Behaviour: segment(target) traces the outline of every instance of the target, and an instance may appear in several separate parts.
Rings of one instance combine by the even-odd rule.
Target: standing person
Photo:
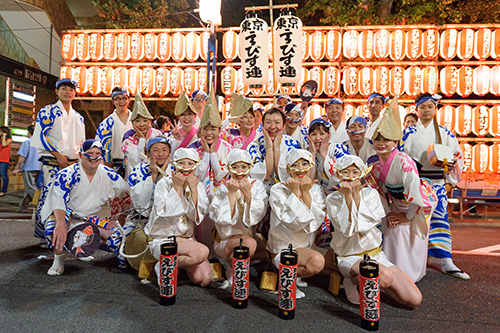
[[[378,93],[372,93],[368,98],[367,105],[370,116],[370,120],[368,124],[368,129],[366,132],[366,137],[371,139],[382,118],[381,117],[381,113],[383,108],[387,102],[388,98]]]
[[[2,135],[0,150],[0,176],[2,179],[2,187],[0,193],[0,197],[5,196],[8,189],[9,180],[8,173],[8,169],[10,165],[11,145],[12,141],[11,136],[11,130],[5,126],[1,126],[0,129],[1,137]]]
[[[342,144],[347,148],[349,154],[359,156],[366,164],[369,157],[376,155],[375,151],[372,144],[369,139],[365,137],[365,133],[367,129],[367,120],[363,117],[354,115],[347,120],[346,129],[349,139]]]
[[[349,139],[346,130],[345,124],[342,120],[343,113],[345,104],[340,98],[333,98],[328,101],[324,104],[328,118],[328,119],[332,126],[330,128],[330,142],[336,144],[340,144]]]
[[[413,113],[408,113],[404,118],[404,128],[406,128],[412,125],[416,125],[419,119],[417,114]]]
[[[289,135],[298,141],[302,149],[308,149],[309,144],[307,138],[308,133],[306,127],[302,125],[303,113],[301,106],[294,103],[289,103],[285,108],[284,112],[286,117],[285,128],[285,134]]]
[[[83,117],[73,109],[71,104],[76,95],[76,83],[68,79],[62,79],[57,81],[55,91],[59,100],[54,104],[43,107],[38,113],[34,132],[31,144],[38,149],[38,151],[42,158],[42,164],[43,182],[45,186],[53,179],[58,171],[78,161],[80,147],[85,139],[85,127]]]
[[[252,109],[252,101],[237,93],[232,93],[231,98],[230,121],[238,124],[238,128],[229,128],[227,127],[222,130],[221,137],[235,148],[246,150],[249,145],[255,138],[257,133],[254,128],[254,112]]]
[[[276,99],[276,103],[275,108],[277,108],[283,112],[286,106],[287,105],[293,102],[290,96],[288,95],[281,95]]]
[[[451,249],[451,234],[448,215],[448,205],[445,181],[454,186],[459,182],[464,164],[463,154],[456,138],[448,129],[443,126],[438,125],[436,117],[436,109],[441,95],[420,94],[416,99],[417,112],[420,118],[416,124],[405,129],[400,144],[400,150],[408,154],[416,163],[420,177],[430,179],[438,198],[438,205],[432,216],[430,223],[429,250],[429,256],[440,258],[442,272],[462,279],[469,280],[470,276],[459,268],[453,263]],[[440,144],[449,148],[454,158],[445,165],[431,165],[428,158],[428,151],[429,145]]]
[[[21,213],[26,213],[30,202],[31,202],[34,196],[34,193],[37,188],[36,182],[42,167],[41,162],[39,162],[39,157],[37,149],[31,146],[31,139],[34,132],[34,126],[31,125],[27,127],[28,133],[28,139],[23,142],[18,152],[19,158],[16,166],[12,173],[15,175],[19,172],[23,172],[23,180],[25,189],[23,198],[19,205],[18,212]]]
[[[171,132],[171,135],[173,139],[172,146],[172,155],[179,148],[186,148],[197,139],[197,134],[198,128],[195,124],[197,114],[196,113],[197,108],[193,104],[185,92],[182,92],[176,103],[174,113],[178,120]]]
[[[257,130],[260,126],[261,125],[264,111],[264,108],[259,104],[255,104],[253,105],[254,117],[255,115],[254,122],[254,128]]]
[[[117,87],[113,89],[111,96],[112,101],[115,107],[113,113],[103,120],[97,128],[96,139],[100,140],[105,150],[107,151],[104,157],[103,162],[104,165],[111,167],[123,177],[125,172],[124,161],[124,154],[121,149],[122,142],[124,134],[133,127],[131,120],[132,113],[129,109],[130,99],[127,89],[121,89]]]

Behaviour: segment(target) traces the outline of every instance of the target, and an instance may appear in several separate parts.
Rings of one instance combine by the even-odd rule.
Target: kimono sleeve
[[[446,179],[453,187],[460,181],[462,173],[464,166],[464,158],[463,153],[460,148],[458,141],[454,135],[447,129],[440,126],[441,133],[442,137],[446,137],[446,144],[451,150],[456,161],[455,167],[444,173]]]
[[[150,208],[153,196],[153,192],[154,186],[148,164],[142,163],[134,168],[132,172],[128,178],[128,183],[130,188],[130,192],[131,198],[133,205],[137,210],[146,209]]]
[[[260,138],[255,140],[249,145],[247,149],[251,156],[253,161],[254,165],[250,172],[251,177],[260,181],[264,182],[267,172],[266,168],[265,155],[266,151],[263,145],[263,139],[262,142],[262,146],[260,143],[262,136]]]
[[[160,179],[156,185],[156,188],[154,192],[154,204],[156,215],[167,219],[179,218],[189,213],[190,205],[184,195],[179,196],[173,187],[172,180],[165,178]]]
[[[245,205],[245,210],[243,216],[243,222],[247,227],[251,227],[258,224],[264,217],[266,213],[268,204],[268,196],[267,192],[266,187],[261,181],[256,180],[253,184],[251,189],[252,195],[250,206]]]
[[[96,139],[100,141],[104,149],[106,149],[106,153],[104,155],[104,161],[108,163],[112,162],[111,154],[112,132],[114,122],[113,117],[109,116],[100,123],[97,129],[96,134]]]
[[[227,226],[231,226],[235,224],[237,220],[238,216],[236,211],[233,217],[231,214],[229,201],[228,194],[228,190],[225,184],[221,184],[216,190],[209,208],[209,215],[216,225]]]
[[[49,135],[52,130],[56,116],[62,116],[62,112],[57,105],[53,104],[42,108],[38,113],[32,140],[32,145],[40,150],[45,150],[54,152],[59,151],[55,145],[49,140]]]

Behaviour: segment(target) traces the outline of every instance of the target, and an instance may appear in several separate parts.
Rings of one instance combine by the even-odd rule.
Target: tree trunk
[[[390,16],[393,2],[393,0],[380,0],[380,8],[379,13],[381,18],[386,18]]]

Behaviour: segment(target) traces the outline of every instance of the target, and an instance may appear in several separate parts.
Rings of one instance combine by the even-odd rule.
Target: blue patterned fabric
[[[440,185],[434,184],[433,187],[438,198],[438,204],[432,215],[430,222],[430,228],[428,254],[431,256],[438,258],[451,258],[452,256],[451,252],[452,248],[451,236],[448,213],[448,200],[445,185]]]
[[[106,151],[103,157],[105,162],[110,163],[112,162],[111,152],[112,134],[112,129],[114,125],[114,121],[113,117],[109,116],[100,123],[97,129],[96,137],[101,143]]]

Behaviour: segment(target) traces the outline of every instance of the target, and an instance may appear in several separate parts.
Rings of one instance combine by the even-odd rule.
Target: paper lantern
[[[321,61],[324,57],[326,52],[326,41],[325,43],[326,37],[321,30],[315,30],[310,36],[310,45],[311,47],[310,56],[313,61],[317,62]]]
[[[418,29],[411,29],[411,30],[407,32],[406,36],[407,40],[406,51],[406,56],[411,60],[416,60],[421,56],[422,52],[422,32]]]
[[[376,58],[381,59],[385,59],[385,58],[389,57],[390,52],[391,48],[391,33],[386,29],[380,29],[375,33],[374,38],[374,53]]]
[[[113,82],[115,87],[118,87],[123,88],[128,86],[128,78],[129,72],[127,68],[123,67],[116,67],[113,72]]]
[[[82,34],[78,34],[76,38],[76,56],[78,60],[83,61],[89,61],[90,59],[89,44],[90,40],[88,35],[83,33]]]
[[[496,137],[500,137],[500,106],[496,105],[489,109],[489,115],[488,119],[489,119],[488,131],[492,136]]]
[[[228,61],[232,61],[238,56],[239,40],[238,34],[234,31],[233,30],[229,30],[224,33],[222,46],[223,54],[224,58]]]
[[[391,39],[390,58],[395,61],[399,61],[403,60],[405,56],[406,40],[407,36],[404,31],[400,29],[395,29],[391,34]]]
[[[141,89],[142,79],[142,70],[138,67],[133,67],[129,68],[129,72],[128,85],[127,89],[128,89],[130,95],[135,95],[138,88]]]
[[[323,88],[324,86],[324,91],[328,96],[329,97],[333,97],[338,94],[340,87],[340,71],[337,67],[329,66],[324,72],[324,81]]]
[[[265,85],[260,86],[262,87],[254,88],[250,88],[250,93],[253,95],[259,96],[265,94]]]
[[[480,66],[473,69],[473,93],[479,96],[483,96],[489,93],[490,83],[490,68],[487,66]]]
[[[482,106],[476,106],[473,110],[473,118],[472,131],[475,135],[479,137],[483,137],[488,133],[489,117],[489,108],[484,105],[480,105]]]
[[[358,71],[356,67],[352,66],[348,66],[344,68],[343,73],[343,78],[344,90],[345,94],[351,97],[357,94],[358,90]]]
[[[191,67],[188,67],[184,69],[183,74],[184,78],[183,79],[183,89],[187,94],[191,95],[194,91],[198,89],[199,85],[198,84],[198,74],[197,70]]]
[[[73,68],[69,66],[62,66],[60,70],[60,74],[59,79],[63,79],[65,78],[72,79],[72,74]]]
[[[438,124],[443,126],[447,128],[450,132],[454,133],[455,132],[456,124],[456,114],[455,109],[453,106],[449,105],[444,105],[437,111],[437,115]]]
[[[361,116],[364,117],[369,117],[370,115],[368,108],[366,104],[361,104],[363,105],[359,105],[355,110],[355,115]],[[348,119],[347,117],[346,119]]]
[[[301,46],[302,30],[302,21],[297,17],[293,15],[282,15],[275,20],[273,30],[274,31],[273,38],[274,55],[275,59],[274,71],[274,78],[277,83],[284,85],[292,85],[298,83],[301,77],[301,73],[298,69],[302,67],[302,50]]]
[[[495,60],[500,60],[500,28],[498,28],[492,32],[491,49],[490,56]]]
[[[172,52],[171,56],[172,60],[173,60],[178,63],[183,61],[185,57],[185,37],[182,33],[178,32],[177,32],[172,35],[171,45],[172,43]]]
[[[488,170],[489,162],[489,150],[488,146],[483,143],[479,143],[472,147],[472,162],[471,167],[472,171],[480,173],[484,173]]]
[[[378,66],[374,71],[374,92],[381,93],[379,94],[386,95],[389,91],[389,70],[390,69],[385,66]]]
[[[462,66],[458,71],[459,81],[458,79],[457,93],[462,97],[466,97],[470,95],[472,93],[473,89],[473,70],[471,67],[467,66]]]
[[[267,94],[272,95],[278,94],[279,90],[280,92],[281,84],[279,83],[274,79],[272,67],[270,67],[269,70],[268,82],[265,86],[265,92],[266,90]]]
[[[155,92],[156,91],[155,80],[155,74],[156,74],[155,70],[151,67],[147,66],[142,69],[142,71],[141,90],[144,95],[148,97],[152,96]]]
[[[273,33],[269,33],[268,36],[268,57],[271,62],[273,59]]]
[[[440,87],[441,91],[445,96],[449,97],[456,93],[458,86],[459,77],[459,73],[458,69],[454,66],[447,66],[442,68],[440,72]]]
[[[428,29],[422,33],[422,55],[425,59],[430,60],[436,58],[439,52],[439,40],[440,36],[438,31],[435,29]]]
[[[119,61],[124,62],[128,61],[130,58],[130,36],[126,33],[121,33],[117,35],[116,47],[117,49],[117,57]]]
[[[361,58],[366,61],[372,58],[374,51],[374,35],[373,31],[369,30],[363,30],[359,35],[358,42],[358,46],[359,54],[360,58]]]
[[[312,36],[309,35],[306,31],[302,31],[301,39],[302,57],[302,61],[306,61],[309,57],[311,53],[311,42],[310,40]]]
[[[164,97],[169,91],[170,83],[170,74],[167,68],[165,67],[160,67],[156,69],[155,80],[155,87],[156,95],[157,93],[160,97]]]
[[[472,147],[470,144],[466,143],[462,143],[459,145],[463,155],[464,162],[463,173],[464,173],[470,170],[472,165]]]
[[[201,33],[200,38],[200,55],[203,61],[207,61],[208,55],[208,43],[210,36],[210,32],[205,31]]]
[[[101,83],[100,68],[96,66],[92,66],[90,67],[89,67],[87,72],[89,85],[89,90],[88,90],[91,95],[94,96],[98,95],[101,91]]]
[[[301,67],[301,78],[297,84],[292,88],[294,88],[293,90],[295,94],[299,94],[299,89],[302,87],[303,83],[311,79],[310,76],[310,72],[305,67]],[[282,90],[282,87],[281,88]]]
[[[207,69],[206,67],[202,67],[198,69],[198,75],[197,73],[198,79],[198,81],[199,89],[203,91],[207,91]]]
[[[249,87],[244,81],[243,69],[241,68],[237,70],[237,93],[238,93],[245,96],[250,92],[250,88]],[[267,61],[267,57],[265,57],[266,59]]]
[[[447,29],[441,33],[440,46],[440,56],[445,60],[450,61],[456,56],[457,52],[457,47],[458,31],[455,29]]]
[[[200,39],[199,35],[194,32],[190,32],[186,34],[185,39],[185,48],[186,58],[189,62],[193,62],[197,60],[199,58],[200,52]]]
[[[76,39],[75,35],[69,33],[62,35],[61,46],[61,52],[62,58],[66,61],[74,61],[76,58]]]
[[[352,60],[356,58],[358,54],[358,43],[359,33],[355,30],[348,30],[344,32],[343,39],[343,51],[344,57],[350,60]]]
[[[363,97],[367,98],[373,91],[374,75],[374,71],[369,67],[364,66],[366,67],[361,68],[358,73],[358,88],[359,92]]]
[[[109,66],[105,66],[107,67],[102,67],[100,72],[101,80],[100,78],[101,84],[101,92],[105,94],[107,96],[111,95],[112,91],[114,88],[114,69]]]
[[[221,88],[225,95],[232,95],[230,94],[236,91],[237,84],[236,79],[237,81],[237,75],[236,70],[233,68],[235,67],[227,66],[222,69],[221,74]]]
[[[414,104],[409,105],[406,109],[406,113],[417,113],[416,105]]]
[[[422,80],[422,71],[419,67],[415,66],[410,66],[405,70],[404,75],[404,79],[405,83],[404,83],[406,94],[413,98],[420,94],[422,90],[421,88]]]
[[[73,68],[72,74],[72,78],[77,84],[76,91],[79,95],[87,93],[89,85],[87,72],[88,72],[87,68],[86,68],[82,66],[78,66]]]
[[[490,69],[490,82],[489,89],[490,93],[495,95],[496,96],[500,96],[500,65],[496,65]]]
[[[459,135],[464,136],[466,136],[470,134],[472,130],[472,124],[473,120],[472,111],[472,107],[468,105],[464,104],[462,104],[456,108],[456,114],[458,115],[456,131]]]
[[[94,61],[100,61],[103,57],[103,38],[101,34],[99,33],[94,33],[90,35],[89,46],[89,50],[90,58]]]
[[[392,96],[397,96],[402,95],[405,89],[404,82],[404,70],[403,68],[399,66],[394,66],[396,67],[391,68],[389,72],[389,91]]]
[[[318,84],[317,95],[315,96],[319,96],[323,93],[324,89],[324,71],[319,66],[315,66],[310,69],[309,74],[310,80],[314,81]]]
[[[247,18],[241,23],[240,28],[239,43],[240,47],[242,78],[245,84],[249,86],[262,85],[266,84],[268,80],[268,70],[269,66],[268,55],[268,26],[266,22],[259,18],[254,17],[250,18]]]
[[[342,121],[347,122],[347,121],[351,116],[355,115],[357,110],[352,104],[353,103],[346,103],[346,105],[344,107],[344,111],[342,115]]]
[[[111,62],[114,61],[117,57],[116,46],[116,38],[115,34],[111,33],[104,34],[103,51],[104,58],[107,62]]]
[[[156,53],[157,43],[157,35],[153,33],[148,33],[144,35],[144,55],[148,61],[154,61],[157,57]]]
[[[336,30],[329,30],[326,34],[326,57],[327,57],[329,61],[335,61],[339,59],[340,57],[342,46],[341,35],[340,31]]]
[[[484,61],[490,56],[492,43],[492,30],[485,28],[481,28],[475,32],[474,37],[474,42],[475,46],[474,51],[474,57],[478,60]]]
[[[132,33],[130,37],[130,56],[133,61],[139,61],[143,59],[144,55],[144,36],[140,33]]]
[[[182,90],[183,84],[183,70],[178,67],[173,67],[170,71],[169,77],[170,79],[169,84],[170,92],[171,92],[173,96],[179,96]]]
[[[426,66],[422,71],[422,75],[421,92],[426,93],[424,92],[428,92],[433,95],[437,93],[438,90],[439,74],[437,67],[431,66]]]
[[[500,146],[497,142],[489,147],[489,161],[488,170],[491,172],[496,173],[500,173]]]
[[[468,60],[473,56],[474,52],[474,31],[471,29],[462,29],[458,34],[457,54],[460,59],[463,60]]]
[[[161,62],[165,62],[169,60],[171,56],[172,46],[171,37],[165,32],[158,34],[157,39],[157,43],[156,52],[157,56],[160,61]]]
[[[324,113],[325,115],[324,110],[322,106],[317,103],[312,103],[307,109],[306,116],[304,117],[303,124],[307,126],[315,119],[321,117]]]

